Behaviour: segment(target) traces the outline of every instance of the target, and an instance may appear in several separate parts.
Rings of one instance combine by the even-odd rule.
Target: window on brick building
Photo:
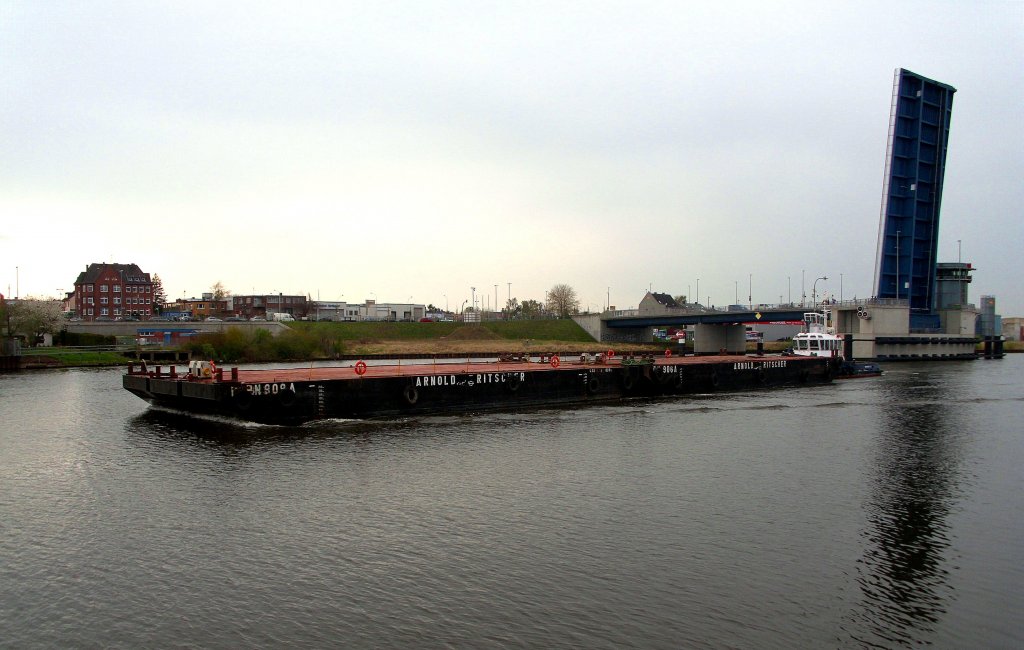
[[[103,293],[107,293],[109,288],[108,285],[104,284],[100,286],[100,292]]]

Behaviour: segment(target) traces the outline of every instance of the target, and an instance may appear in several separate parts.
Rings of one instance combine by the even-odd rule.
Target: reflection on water
[[[874,484],[866,505],[867,527],[863,532],[867,547],[857,566],[857,577],[863,597],[863,610],[853,610],[862,620],[854,627],[873,636],[856,638],[859,642],[884,645],[913,643],[933,631],[954,595],[948,580],[947,553],[951,543],[947,519],[955,501],[961,494],[962,432],[957,428],[958,415],[949,404],[949,387],[941,387],[926,374],[915,374],[904,380],[886,383],[885,405],[878,412],[881,420],[877,429]]]

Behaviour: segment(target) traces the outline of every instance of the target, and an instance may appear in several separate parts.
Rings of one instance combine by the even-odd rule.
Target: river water
[[[668,648],[689,647],[1020,647],[1024,641],[1024,354],[1000,360],[888,365],[886,376],[820,386],[679,398],[572,409],[435,417],[368,423],[332,421],[295,428],[241,425],[155,410],[120,388],[121,369],[42,371],[0,375],[0,647],[397,647]]]

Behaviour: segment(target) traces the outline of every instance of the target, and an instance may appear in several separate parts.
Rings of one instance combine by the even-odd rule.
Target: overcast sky
[[[975,263],[972,303],[991,293],[1004,316],[1024,316],[1021,264],[1024,235],[1024,6],[1021,2],[483,2],[51,2],[4,0],[0,13],[0,292],[56,296],[91,262],[132,262],[162,278],[169,297],[198,296],[219,281],[235,294],[282,292],[334,300],[428,303],[459,310],[475,285],[485,307],[512,297],[539,300],[557,282],[575,287],[584,309],[636,306],[647,290],[694,296],[712,304],[789,301],[816,287],[837,297],[867,297],[872,287],[893,74],[899,66],[956,87],[940,229],[939,260]]]

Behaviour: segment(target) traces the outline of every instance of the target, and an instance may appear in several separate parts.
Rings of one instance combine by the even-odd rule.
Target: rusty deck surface
[[[470,361],[456,362],[377,362],[366,364],[364,373],[360,375],[356,369],[356,364],[327,367],[296,367],[284,369],[237,369],[237,384],[304,381],[341,381],[365,379],[476,373],[517,372],[542,372],[576,370],[595,370],[605,368],[618,368],[624,365],[621,359],[615,358],[595,363],[583,363],[576,357],[569,360],[559,359],[557,366],[549,361]],[[795,363],[814,361],[810,358],[790,356],[759,356],[738,354],[730,355],[656,357],[654,361],[656,366],[693,366],[776,361]],[[234,383],[231,367],[220,367],[223,378],[219,381]],[[192,381],[217,382],[217,378]],[[186,375],[177,375],[184,380]]]

